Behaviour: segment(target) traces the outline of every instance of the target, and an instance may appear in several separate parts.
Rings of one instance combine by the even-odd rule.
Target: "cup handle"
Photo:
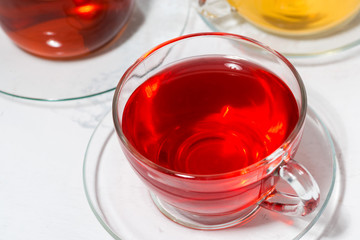
[[[279,176],[295,191],[296,195],[292,194],[284,193],[275,189],[266,200],[260,203],[260,207],[261,206],[269,210],[281,213],[286,215],[293,216],[304,216],[312,212],[316,208],[319,203],[320,197],[320,191],[318,186],[315,180],[311,174],[299,163],[292,159],[290,159],[287,163],[281,166],[279,170]]]
[[[227,16],[232,13],[232,8],[228,3],[226,0],[197,0],[197,5],[196,7],[199,13],[204,16],[208,18],[213,19],[221,18]]]

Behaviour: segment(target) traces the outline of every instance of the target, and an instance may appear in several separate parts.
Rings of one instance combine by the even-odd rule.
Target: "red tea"
[[[0,24],[9,37],[20,47],[27,51],[40,56],[54,58],[67,58],[85,54],[95,50],[112,40],[121,30],[124,26],[130,15],[134,0],[6,0],[0,2]]]
[[[278,148],[285,140],[293,130],[299,118],[299,110],[295,99],[291,91],[283,81],[274,74],[260,66],[243,60],[224,56],[212,56],[204,58],[196,58],[184,60],[174,64],[155,74],[136,89],[129,99],[124,109],[122,126],[124,134],[133,146],[144,156],[157,164],[169,169],[183,173],[194,174],[217,174],[229,172],[244,168],[264,158]],[[244,193],[249,190],[241,189]]]

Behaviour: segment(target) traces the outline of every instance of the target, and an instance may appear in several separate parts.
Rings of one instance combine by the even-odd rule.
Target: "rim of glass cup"
[[[112,106],[112,112],[115,130],[121,142],[136,158],[152,168],[166,174],[189,179],[193,178],[200,179],[219,179],[225,177],[241,175],[245,174],[265,165],[269,164],[276,159],[276,156],[290,143],[297,137],[303,126],[305,121],[307,109],[307,99],[305,86],[299,74],[295,68],[282,54],[261,43],[254,39],[239,35],[230,33],[218,32],[204,32],[202,33],[196,33],[185,35],[171,39],[160,44],[150,50],[144,54],[131,65],[122,76],[115,90]],[[125,136],[119,123],[120,121],[118,113],[118,109],[119,97],[124,84],[128,81],[128,78],[134,70],[136,68],[147,58],[158,50],[166,46],[169,46],[173,44],[193,38],[197,38],[198,37],[212,37],[227,38],[234,41],[242,41],[249,42],[264,50],[271,53],[283,62],[290,69],[296,80],[300,89],[301,101],[301,107],[299,113],[299,119],[296,125],[286,140],[273,152],[261,160],[251,165],[244,168],[228,172],[216,174],[189,174],[169,169],[155,163],[139,153],[135,147],[134,148]]]

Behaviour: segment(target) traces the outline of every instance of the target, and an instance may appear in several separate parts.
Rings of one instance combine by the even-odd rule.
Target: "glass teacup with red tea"
[[[309,172],[293,158],[301,140],[307,108],[306,94],[303,82],[295,69],[288,60],[275,51],[254,40],[241,36],[223,33],[198,33],[177,38],[164,43],[146,53],[129,68],[120,81],[115,93],[113,104],[113,115],[115,127],[124,153],[134,170],[147,186],[156,205],[170,219],[185,226],[197,229],[219,229],[229,227],[246,221],[261,207],[289,215],[300,216],[308,214],[316,208],[320,194],[317,184]],[[294,190],[295,194],[285,194],[277,191],[278,182],[285,182]]]

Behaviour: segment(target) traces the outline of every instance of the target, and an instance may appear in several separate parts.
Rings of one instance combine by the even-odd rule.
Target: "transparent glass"
[[[229,227],[249,220],[260,206],[285,214],[298,216],[310,214],[317,206],[319,202],[319,190],[316,182],[308,171],[298,163],[292,159],[300,143],[307,109],[306,94],[303,83],[298,73],[286,58],[269,48],[254,40],[236,35],[221,33],[200,33],[180,37],[166,42],[151,50],[144,55],[129,68],[122,78],[115,92],[113,104],[113,113],[115,128],[126,156],[133,168],[148,187],[157,206],[168,218],[187,227],[199,229],[220,229]],[[268,69],[282,80],[292,92],[299,110],[299,118],[293,130],[281,146],[262,160],[244,168],[230,172],[215,174],[191,174],[172,170],[159,165],[143,156],[130,142],[123,132],[123,115],[125,106],[132,93],[144,82],[156,73],[166,68],[173,63],[198,57],[206,60],[211,56],[225,56],[243,60],[250,63],[254,63]],[[279,177],[292,187],[295,193],[291,197],[293,201],[289,201],[289,194],[283,193],[276,188]]]
[[[18,48],[0,28],[0,47],[1,51],[0,64],[1,79],[0,84],[0,93],[23,99],[42,101],[66,101],[86,98],[114,91],[119,80],[128,67],[142,54],[152,47],[171,38],[181,35],[187,20],[188,14],[190,8],[189,3],[182,0],[165,1],[161,0],[136,0],[134,9],[122,33],[107,45],[92,53],[81,58],[62,60],[51,60],[34,56]]]
[[[304,0],[296,1],[278,1],[272,4],[272,0],[239,1],[230,0],[192,0],[194,7],[204,21],[212,30],[217,31],[233,33],[247,36],[258,40],[270,46],[286,56],[298,59],[322,56],[326,56],[352,49],[359,46],[360,38],[358,33],[360,28],[360,16],[359,11],[360,5],[358,1],[345,1],[341,3],[343,14],[343,21],[328,20],[328,28],[319,29],[319,31],[304,33],[309,24],[304,24],[303,28],[299,27],[299,22],[313,20],[314,27],[317,27],[323,17],[339,17],[337,1],[327,1],[325,5],[330,8],[322,7],[321,1]],[[268,9],[271,16],[281,15],[281,11],[290,11],[291,15],[284,14],[283,18],[291,17],[292,13],[294,20],[287,19],[290,25],[293,24],[297,25],[280,31],[283,24],[279,21],[274,21],[274,17],[267,17],[260,14],[256,17],[263,19],[257,24],[245,15],[235,9],[243,9],[251,15],[256,15],[257,12]],[[262,25],[262,21],[269,21],[274,23],[276,29],[270,29]],[[297,15],[296,7],[301,8],[306,12],[309,10],[308,17]],[[337,14],[326,14],[326,11],[332,11],[332,8],[336,10]],[[247,5],[252,8],[257,8],[261,10],[248,11]],[[310,11],[313,6],[318,13],[317,15]]]
[[[88,144],[83,165],[83,182],[87,200],[92,211],[99,222],[114,239],[121,240],[155,240],[164,239],[181,240],[185,239],[214,240],[262,239],[275,240],[304,239],[320,239],[335,219],[341,197],[341,172],[338,168],[339,161],[338,156],[328,129],[322,120],[326,121],[332,117],[323,113],[325,106],[317,101],[310,102],[305,123],[303,137],[295,157],[299,163],[305,166],[312,173],[320,188],[321,198],[318,206],[312,213],[302,217],[294,217],[268,211],[261,208],[246,225],[214,231],[199,231],[183,227],[165,218],[152,202],[147,188],[132,169],[119,144],[115,131],[111,112],[107,114],[95,130]]]
[[[352,20],[360,10],[360,2],[356,0],[347,0],[341,1],[341,8],[339,8],[340,1],[336,0],[222,0],[229,4],[231,9],[236,12],[242,17],[256,26],[266,31],[281,35],[290,36],[305,36],[317,34],[325,32],[333,31]],[[214,0],[200,0],[199,5],[204,13],[215,18],[218,15],[226,15],[226,13],[220,13],[222,9],[216,7]]]
[[[40,0],[36,1],[18,0],[12,0],[10,1],[1,1],[0,6],[0,25],[13,42],[22,49],[28,52],[41,57],[59,59],[79,57],[90,53],[104,46],[116,37],[122,30],[125,26],[133,10],[135,0],[59,0],[55,1],[51,0]]]

